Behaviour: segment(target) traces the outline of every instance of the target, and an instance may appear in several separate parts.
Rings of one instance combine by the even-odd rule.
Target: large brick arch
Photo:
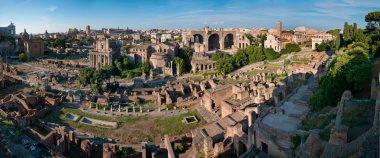
[[[209,51],[209,38],[211,37],[215,37],[212,35],[216,35],[219,36],[219,49],[224,50],[226,49],[225,44],[225,40],[227,36],[232,37],[232,42],[230,41],[231,44],[228,45],[227,48],[237,48],[237,41],[236,43],[237,37],[237,31],[235,30],[224,31],[223,29],[215,30],[211,30],[194,30],[189,32],[190,36],[191,38],[192,36],[192,41],[195,42],[195,38],[196,36],[204,38],[203,39],[203,44],[205,44],[206,51]]]
[[[218,33],[215,33],[211,34],[208,38],[208,50],[216,50],[221,49],[221,44],[222,46],[221,41],[223,39],[220,39],[224,36],[220,36]]]
[[[226,34],[223,38],[224,48],[225,49],[232,48],[235,42],[234,43],[235,38],[233,34],[231,33]]]
[[[192,36],[194,39],[194,43],[204,43],[204,39],[205,39],[203,35],[199,34],[195,34]]]

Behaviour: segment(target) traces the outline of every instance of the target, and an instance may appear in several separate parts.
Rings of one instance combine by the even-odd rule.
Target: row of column
[[[111,65],[111,61],[112,62],[109,56],[104,54],[91,54],[89,55],[90,61],[89,59],[90,63],[90,66],[93,67],[97,68],[101,68],[107,65]]]
[[[197,71],[201,71],[212,70],[215,68],[215,64],[213,63],[211,64],[198,64],[196,65]]]

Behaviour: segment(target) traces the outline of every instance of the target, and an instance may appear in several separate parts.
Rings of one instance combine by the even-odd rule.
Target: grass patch
[[[200,125],[205,124],[205,121],[201,119],[195,111],[184,114],[177,115],[173,116],[151,116],[147,115],[135,116],[128,115],[118,116],[107,116],[88,113],[82,111],[78,109],[65,107],[64,109],[59,110],[55,109],[44,118],[45,121],[52,122],[69,127],[69,128],[76,129],[82,132],[90,133],[98,137],[118,139],[123,143],[138,143],[144,141],[148,141],[158,143],[160,142],[163,135],[167,134],[174,135],[186,133]],[[73,121],[65,118],[65,114],[70,113],[77,115],[81,117],[87,117],[100,120],[116,122],[118,123],[118,128],[116,129],[99,128],[79,123],[79,121]],[[186,124],[181,122],[182,118],[194,115],[200,120],[198,123]]]
[[[146,116],[106,116],[93,114],[84,112],[78,109],[67,108],[63,108],[57,113],[51,113],[43,119],[50,122],[52,122],[57,123],[63,125],[68,126],[75,129],[79,129],[85,132],[89,132],[99,136],[106,136],[115,129],[99,128],[97,128],[93,126],[88,125],[79,123],[79,119],[76,121],[65,119],[65,114],[70,113],[75,114],[80,116],[80,118],[84,117],[87,117],[99,120],[115,122],[117,122],[119,128],[122,124],[129,123],[127,124],[132,124],[138,121],[143,119],[147,119]]]
[[[318,115],[313,117],[309,117],[303,120],[302,123],[303,127],[305,130],[320,129],[324,129],[330,122],[330,121],[336,117],[336,114],[326,114],[322,115]]]
[[[197,113],[194,111],[192,112],[191,112],[175,116],[171,116],[166,118],[159,118],[155,120],[155,124],[158,126],[160,126],[163,128],[163,132],[162,135],[168,134],[169,135],[180,135],[186,133],[200,125],[205,124],[205,121],[199,117]],[[194,116],[192,115],[196,116],[199,121],[200,122],[190,124],[186,124],[181,121],[186,117],[190,116]]]
[[[364,125],[371,124],[370,119],[371,121],[371,110],[373,110],[374,109],[367,106],[361,106],[357,108],[345,108],[343,111],[342,121],[343,123],[344,124],[350,127],[350,128],[354,126],[360,126]]]

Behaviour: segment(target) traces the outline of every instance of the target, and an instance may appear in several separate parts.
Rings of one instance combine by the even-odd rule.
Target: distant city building
[[[149,60],[149,59],[151,55],[154,51],[154,49],[151,45],[147,45],[146,44],[142,45],[137,45],[131,48],[130,49],[130,53],[128,55],[130,61],[135,64],[140,64],[144,62],[145,61]]]
[[[280,40],[275,36],[270,34],[268,35],[267,36],[267,40],[265,40],[264,45],[265,48],[271,48],[277,52],[280,52],[281,51],[281,47]]]
[[[12,21],[11,24],[6,27],[0,27],[0,34],[2,34],[11,36],[15,37],[16,35],[16,27]]]
[[[277,34],[280,38],[282,34],[282,29],[283,31],[282,26],[282,22],[280,21],[278,21],[277,26]]]
[[[133,41],[134,40],[140,40],[141,38],[141,34],[137,33],[136,34],[132,34]]]
[[[49,33],[48,34],[47,30],[45,30],[44,37],[46,39],[50,38]]]
[[[330,41],[334,39],[333,35],[329,34],[325,32],[322,32],[315,34],[311,36],[312,46],[312,50],[315,50],[317,46],[323,42],[324,41]]]
[[[172,39],[172,35],[169,33],[165,33],[167,34],[162,34],[161,38],[161,42],[171,41],[170,40]]]
[[[87,25],[86,28],[86,35],[89,36],[91,35],[91,32],[90,25]]]

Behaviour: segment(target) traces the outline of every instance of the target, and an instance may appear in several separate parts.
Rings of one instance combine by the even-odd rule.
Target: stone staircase
[[[196,108],[197,112],[202,116],[207,123],[215,122],[219,120],[220,119],[219,116],[218,116],[215,114],[209,111],[203,106],[199,104],[198,104]]]

